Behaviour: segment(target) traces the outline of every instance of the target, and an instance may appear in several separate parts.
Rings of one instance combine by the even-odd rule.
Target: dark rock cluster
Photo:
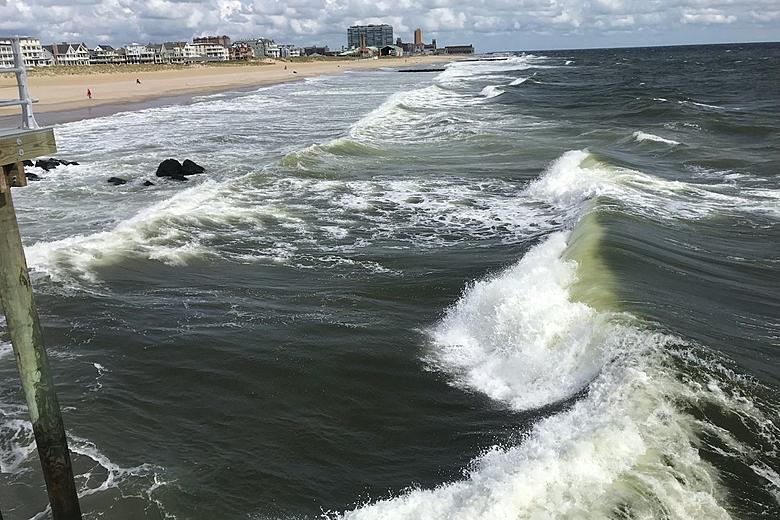
[[[156,177],[167,177],[173,180],[182,181],[188,181],[187,176],[192,175],[205,173],[205,168],[186,158],[182,163],[175,159],[166,159],[160,163],[156,172]]]
[[[181,163],[175,159],[166,159],[159,164],[156,173],[156,177],[166,177],[172,180],[181,181],[188,181],[187,176],[192,175],[201,174],[205,172],[205,168],[199,165],[190,159],[186,159]],[[61,165],[79,165],[78,162],[52,158],[47,159],[40,159],[34,162],[29,160],[23,162],[25,166],[33,167],[37,167],[47,172]],[[107,179],[107,183],[117,186],[127,184],[130,180],[120,177],[113,176]],[[42,179],[41,176],[31,172],[25,172],[25,176],[29,180],[37,181]],[[149,180],[143,180],[143,186],[153,186],[156,184]]]

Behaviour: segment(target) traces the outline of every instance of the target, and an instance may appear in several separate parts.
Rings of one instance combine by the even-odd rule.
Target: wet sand
[[[135,110],[166,104],[187,102],[192,96],[237,90],[243,90],[326,74],[338,74],[350,70],[376,69],[386,67],[406,67],[446,62],[453,59],[444,55],[402,58],[385,58],[377,60],[327,61],[288,63],[279,62],[265,65],[227,66],[200,66],[148,72],[119,72],[90,74],[31,76],[29,82],[32,96],[39,100],[33,107],[39,124],[54,124],[92,117],[99,117],[126,110]],[[16,98],[16,85],[14,76],[2,76],[0,80],[0,98]],[[19,112],[18,108],[2,108],[0,112],[0,126],[17,126]],[[86,97],[87,88],[92,92],[92,100]]]

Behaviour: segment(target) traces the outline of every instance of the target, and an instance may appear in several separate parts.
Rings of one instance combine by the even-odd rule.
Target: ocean
[[[780,44],[733,45],[507,53],[502,59],[456,62],[441,72],[405,74],[392,70],[346,73],[62,124],[55,128],[60,157],[81,163],[39,173],[43,179],[13,192],[73,457],[85,519],[770,519],[780,512]],[[0,507],[5,520],[48,518],[46,494],[4,323],[0,321]],[[157,164],[168,157],[194,160],[208,170],[184,183],[154,177]],[[111,175],[131,180],[124,186],[109,185]]]

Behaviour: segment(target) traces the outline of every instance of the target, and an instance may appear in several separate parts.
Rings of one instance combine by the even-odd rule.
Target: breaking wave
[[[698,419],[699,411],[715,407],[735,413],[753,431],[762,431],[771,419],[748,398],[752,385],[722,366],[717,359],[702,357],[700,348],[620,310],[613,290],[616,281],[604,259],[598,199],[605,192],[616,198],[638,199],[638,187],[625,177],[645,174],[624,172],[594,183],[584,173],[605,169],[585,151],[573,151],[558,159],[526,193],[568,207],[575,216],[572,230],[555,232],[530,249],[517,263],[502,272],[468,285],[460,298],[430,330],[430,344],[424,357],[432,367],[447,374],[454,386],[488,396],[515,411],[556,408],[524,434],[519,444],[491,447],[471,463],[462,480],[430,489],[416,489],[333,516],[349,519],[474,519],[567,517],[610,518],[731,518],[730,504],[716,470],[699,451],[703,437],[712,446],[729,446],[727,455],[751,468],[755,478],[777,488],[776,476],[749,442],[710,422]],[[778,427],[770,425],[769,442],[778,445]]]

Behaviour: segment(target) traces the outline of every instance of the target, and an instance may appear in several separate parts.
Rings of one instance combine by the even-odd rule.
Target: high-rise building
[[[381,47],[393,44],[393,30],[392,26],[385,24],[376,25],[350,26],[347,31],[347,36],[348,40],[347,44],[348,48],[352,49],[364,47]]]
[[[414,43],[416,46],[423,45],[423,37],[422,30],[421,28],[417,28],[414,32]]]

